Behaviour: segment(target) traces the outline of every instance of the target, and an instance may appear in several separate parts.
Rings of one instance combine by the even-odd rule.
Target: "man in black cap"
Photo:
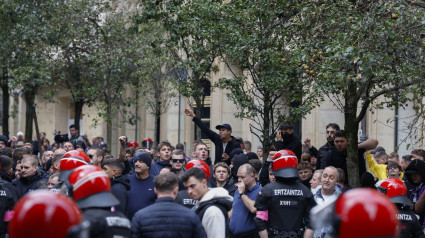
[[[134,167],[135,173],[128,176],[128,178],[130,181],[130,190],[128,190],[128,198],[127,217],[131,220],[133,216],[137,211],[146,207],[154,203],[156,199],[156,195],[154,192],[154,177],[148,174],[150,169],[152,160],[149,154],[144,152],[140,152],[135,155],[134,161]]]
[[[202,122],[200,118],[197,117],[191,109],[185,109],[186,115],[192,117],[193,122],[200,128],[202,132],[206,134],[210,140],[214,143],[215,147],[215,159],[214,164],[221,162],[226,162],[229,166],[231,162],[231,158],[230,154],[233,149],[240,148],[239,144],[233,136],[231,136],[232,130],[231,126],[229,124],[225,124],[217,125],[215,129],[219,130],[219,135],[211,130]]]

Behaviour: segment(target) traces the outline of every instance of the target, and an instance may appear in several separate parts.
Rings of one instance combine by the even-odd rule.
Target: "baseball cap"
[[[226,128],[226,129],[231,131],[232,129],[230,125],[225,123],[225,124],[218,125],[217,124],[216,129],[219,130],[222,128]]]

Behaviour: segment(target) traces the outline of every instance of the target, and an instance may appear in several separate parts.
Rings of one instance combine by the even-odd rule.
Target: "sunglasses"
[[[94,158],[92,157],[94,156],[89,154],[88,156],[90,159]]]
[[[172,159],[173,163],[178,163],[176,162],[183,163],[185,162],[185,159]]]

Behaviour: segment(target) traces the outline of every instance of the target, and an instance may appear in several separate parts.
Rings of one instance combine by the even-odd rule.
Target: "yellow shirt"
[[[366,161],[368,165],[371,172],[376,176],[377,176],[378,180],[382,180],[388,178],[387,169],[387,165],[385,164],[377,164],[375,160],[372,157],[370,153],[365,153]],[[401,171],[399,179],[401,179],[403,178],[403,174]]]

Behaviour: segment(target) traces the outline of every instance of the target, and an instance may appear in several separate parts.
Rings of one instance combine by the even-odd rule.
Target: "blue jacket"
[[[199,218],[195,213],[195,212],[183,206],[176,203],[172,197],[163,197],[157,199],[154,204],[138,211],[134,216],[132,220],[132,230],[133,238],[143,237],[146,238],[156,238],[154,237],[163,238],[179,238],[177,237],[186,238],[206,238],[206,234]]]
[[[149,174],[154,177],[157,176],[164,167],[170,167],[171,169],[171,165],[169,161],[159,161],[151,164],[151,168],[150,169]]]

